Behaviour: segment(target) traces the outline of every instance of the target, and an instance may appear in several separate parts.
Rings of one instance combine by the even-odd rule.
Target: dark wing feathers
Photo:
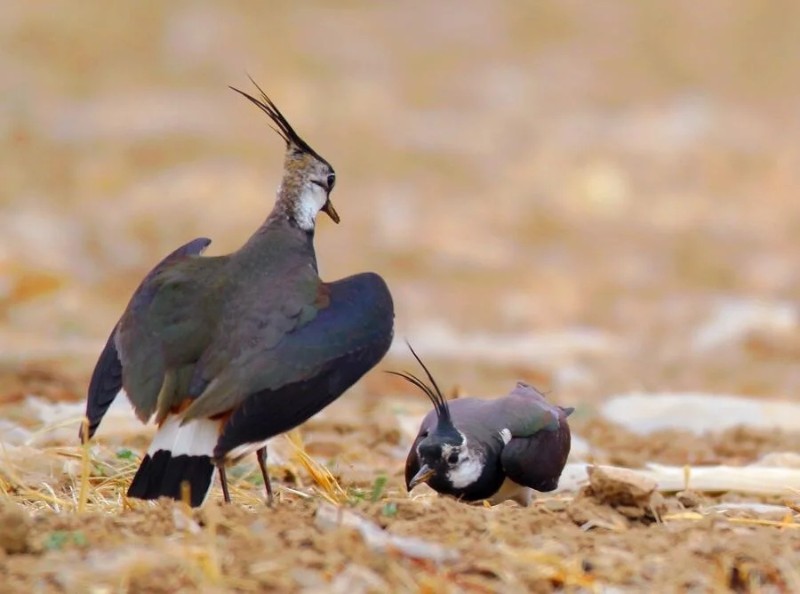
[[[166,369],[179,367],[195,360],[207,339],[212,327],[208,320],[213,319],[220,296],[215,280],[226,261],[225,257],[205,258],[197,257],[210,242],[206,239],[198,239],[177,250],[154,269],[143,281],[133,296],[117,327],[116,344],[123,370],[123,386],[139,418],[146,422],[157,409]]]
[[[507,427],[513,437],[504,447],[501,453],[501,464],[508,477],[518,483],[540,491],[551,491],[556,488],[570,450],[571,436],[567,418],[573,409],[567,409],[548,403],[542,394],[529,385],[520,382],[506,399],[504,415],[508,420]]]
[[[87,433],[84,433],[83,423],[80,428],[79,435],[82,443],[92,438],[105,414],[122,387],[122,366],[114,343],[115,327],[108,339],[95,367],[89,384],[85,415],[88,421]]]
[[[504,447],[501,454],[501,462],[506,475],[518,484],[524,485],[542,492],[552,491],[556,488],[569,454],[571,438],[565,417],[559,424],[559,428],[554,431],[541,431],[532,436],[524,438],[513,438]]]
[[[79,434],[82,440],[90,439],[96,431],[105,414],[122,387],[122,366],[115,342],[118,324],[110,335],[94,369],[89,385],[86,408],[86,416],[88,420],[88,435],[84,435],[82,426]],[[187,257],[201,254],[206,247],[210,244],[211,240],[206,238],[197,238],[175,250],[164,258],[141,282],[137,291],[140,299],[153,298],[149,293],[149,284],[156,275],[166,267],[177,261]]]
[[[301,327],[286,335],[271,355],[263,360],[262,389],[249,395],[235,411],[224,428],[215,455],[219,458],[238,445],[265,440],[299,425],[334,400],[381,360],[390,346],[393,334],[393,304],[389,291],[381,277],[371,272],[352,276],[330,284],[329,305],[319,311],[313,322]],[[198,416],[194,406],[201,403],[201,398],[187,412],[187,417]]]
[[[507,420],[506,426],[514,437],[529,437],[540,431],[554,431],[558,429],[560,417],[565,414],[562,408],[547,401],[543,394],[531,386],[523,382],[518,382],[515,388],[505,398],[503,402],[504,415]]]
[[[517,483],[541,491],[550,491],[556,487],[570,449],[570,432],[566,418],[571,411],[549,403],[536,389],[520,381],[512,392],[504,397],[493,400],[484,400],[472,398],[457,399],[449,403],[454,423],[464,433],[487,445],[490,451],[499,453],[499,461],[506,475]],[[423,421],[421,431],[426,428],[431,429],[434,422],[433,411]],[[511,435],[510,442],[503,444],[501,432],[507,428]],[[406,472],[409,473],[408,464],[416,463],[409,458]]]
[[[290,283],[275,282],[265,291],[256,286],[243,287],[237,293],[237,302],[228,304],[219,330],[198,361],[190,386],[190,396],[196,399],[187,413],[185,419],[211,416],[228,411],[238,405],[250,394],[282,385],[279,370],[276,375],[274,362],[280,358],[283,348],[278,348],[286,336],[310,323],[318,314],[318,296],[322,284],[312,269],[308,267],[299,272],[308,278],[301,277]]]
[[[155,294],[155,288],[152,284],[153,279],[166,268],[178,261],[191,256],[199,256],[210,245],[211,240],[207,238],[196,238],[173,251],[168,255],[147,274],[136,290],[132,299],[132,303],[139,305],[151,301]]]
[[[227,411],[247,401],[248,408],[253,395],[258,394],[274,403],[278,398],[269,395],[286,387],[327,373],[338,358],[366,348],[380,351],[384,341],[391,340],[393,324],[393,306],[388,288],[381,277],[372,273],[362,273],[326,285],[324,307],[314,311],[311,320],[307,308],[301,308],[298,319],[303,321],[284,334],[272,348],[248,350],[242,354],[212,380],[204,392],[185,413],[185,419],[209,416]],[[260,422],[271,436],[284,430],[271,432],[272,421],[261,417]],[[291,399],[296,407],[299,396]],[[321,393],[318,398],[324,400],[328,397]]]

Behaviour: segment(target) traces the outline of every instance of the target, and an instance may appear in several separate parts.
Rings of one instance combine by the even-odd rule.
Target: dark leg
[[[223,494],[225,503],[230,504],[231,502],[226,476],[224,463],[219,463],[218,467]]]
[[[266,464],[267,456],[267,447],[265,446],[258,449],[256,453],[258,461],[260,467],[266,490],[267,496],[267,505],[271,506],[273,502],[273,492]]]

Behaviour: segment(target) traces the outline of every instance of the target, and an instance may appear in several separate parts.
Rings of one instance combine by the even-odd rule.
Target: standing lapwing
[[[445,399],[432,375],[415,352],[410,350],[427,375],[430,385],[409,372],[388,372],[402,377],[423,391],[433,403],[435,409],[426,415],[406,461],[405,476],[407,489],[411,491],[417,484],[426,483],[436,491],[468,502],[486,500],[493,504],[511,499],[526,507],[531,502],[532,490],[547,492],[556,488],[569,453],[571,437],[567,419],[574,409],[550,405],[541,393],[526,383],[519,382],[507,396],[492,400],[461,398],[451,401]]]
[[[394,312],[390,292],[380,276],[367,272],[326,284],[319,278],[313,241],[316,215],[322,210],[338,223],[340,219],[329,198],[336,178],[332,166],[299,137],[269,97],[257,86],[260,99],[233,88],[266,113],[287,145],[283,175],[274,207],[266,220],[239,250],[226,256],[200,257],[209,240],[197,239],[168,256],[141,282],[103,350],[90,383],[86,412],[90,439],[117,393],[123,388],[143,423],[154,417],[159,429],[128,490],[128,496],[149,500],[164,496],[180,499],[187,483],[192,507],[201,505],[209,493],[215,471],[219,471],[225,501],[230,501],[224,466],[256,452],[270,502],[272,491],[266,468],[266,440],[299,425],[330,404],[383,358],[392,341]]]

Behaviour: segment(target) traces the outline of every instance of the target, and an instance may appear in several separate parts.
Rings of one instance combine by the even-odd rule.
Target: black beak
[[[423,464],[417,473],[410,480],[407,485],[407,490],[410,491],[419,484],[427,482],[436,472],[425,464]]]
[[[338,224],[340,222],[340,218],[331,201],[329,196],[326,201],[321,210],[327,214],[334,222]]]

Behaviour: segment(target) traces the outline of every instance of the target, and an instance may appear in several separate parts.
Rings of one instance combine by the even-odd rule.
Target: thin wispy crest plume
[[[387,371],[387,373],[400,377],[419,388],[430,399],[440,420],[450,421],[450,413],[448,404],[432,374],[414,350],[410,343],[406,341],[407,346],[416,360],[422,368],[431,384],[429,387],[423,380],[411,373],[406,371]]]
[[[265,92],[255,81],[252,77],[248,75],[249,79],[259,92],[261,98],[257,99],[248,93],[230,85],[230,89],[238,93],[247,99],[268,115],[268,116],[276,126],[269,125],[287,144],[287,146],[295,146],[300,150],[311,154],[324,161],[295,131],[281,112]]]

